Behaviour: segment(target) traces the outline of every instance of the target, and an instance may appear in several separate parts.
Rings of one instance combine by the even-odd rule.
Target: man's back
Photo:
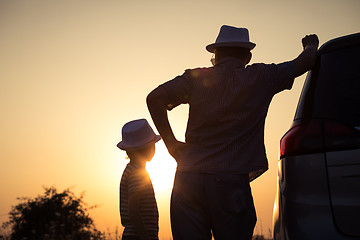
[[[245,67],[236,58],[226,58],[213,67],[188,70],[182,75],[162,85],[170,97],[170,109],[182,103],[186,103],[190,105],[188,122],[186,134],[186,147],[179,157],[178,166],[179,170],[203,172],[212,171],[232,173],[250,174],[252,176],[256,171],[256,177],[267,169],[267,161],[263,142],[264,124],[269,104],[274,94],[282,90],[291,88],[295,74],[295,67],[293,63],[287,63],[276,65],[255,64]]]

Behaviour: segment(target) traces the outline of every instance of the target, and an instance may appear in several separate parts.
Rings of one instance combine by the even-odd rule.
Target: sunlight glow
[[[162,193],[171,191],[173,183],[176,166],[176,162],[168,152],[163,142],[164,141],[159,141],[156,145],[156,150],[154,158],[149,162],[148,162],[146,166],[146,170],[148,171],[152,181],[154,188],[155,192]]]

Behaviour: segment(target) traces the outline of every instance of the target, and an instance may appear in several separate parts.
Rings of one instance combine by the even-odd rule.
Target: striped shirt
[[[270,102],[275,94],[285,89],[291,89],[296,74],[294,62],[287,62],[279,64],[255,64],[244,67],[236,58],[226,58],[213,67],[186,70],[184,74],[161,85],[168,92],[168,111],[180,104],[189,104],[189,114],[185,138],[187,146],[177,160],[179,171],[208,172],[216,172],[242,174],[248,174],[251,181],[267,170],[268,166],[264,143],[264,124]]]
[[[131,221],[129,214],[129,204],[128,200],[130,195],[135,192],[141,192],[141,195],[139,207],[140,213],[143,220],[144,226],[148,234],[151,239],[158,239],[158,230],[159,232],[158,221],[159,215],[153,187],[151,180],[147,171],[143,168],[142,168],[131,162],[125,167],[120,183],[120,212],[121,222],[124,228],[123,236],[138,236],[135,228]]]

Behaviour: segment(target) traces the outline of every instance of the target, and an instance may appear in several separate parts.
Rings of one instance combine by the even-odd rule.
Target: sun
[[[159,141],[156,145],[156,151],[154,156],[152,160],[146,164],[146,169],[149,173],[155,191],[160,193],[163,192],[171,191],[174,179],[176,168],[176,162],[173,157],[169,154],[163,141]]]

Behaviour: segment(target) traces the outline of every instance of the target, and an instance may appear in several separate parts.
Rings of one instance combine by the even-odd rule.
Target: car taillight
[[[292,127],[282,138],[280,142],[280,157],[283,157],[287,155],[302,154],[309,153],[313,153],[321,151],[324,149],[323,140],[323,135],[322,120],[310,120],[312,121],[303,122],[299,124]]]
[[[354,128],[352,128],[341,123],[323,120],[312,120],[310,121],[302,122],[292,127],[282,138],[280,142],[280,156],[281,158],[285,156],[299,154],[307,154],[320,152],[360,148],[360,131]]]
[[[342,150],[358,148],[360,147],[360,131],[355,128],[350,127],[346,125],[336,122],[325,121],[324,124],[325,142],[325,146],[326,150],[330,151],[335,150]]]

